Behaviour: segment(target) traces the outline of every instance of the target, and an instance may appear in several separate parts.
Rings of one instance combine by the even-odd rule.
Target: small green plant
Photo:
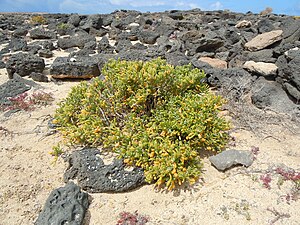
[[[31,23],[34,24],[38,24],[43,25],[47,24],[47,22],[46,18],[42,17],[44,16],[38,15],[37,16],[33,16],[31,19]]]
[[[84,82],[73,88],[66,99],[60,103],[55,115],[53,122],[57,124],[63,136],[72,144],[96,146],[101,145],[105,149],[118,153],[120,158],[123,158],[125,163],[143,168],[145,173],[146,179],[149,183],[155,182],[159,186],[164,185],[170,190],[186,181],[192,184],[197,180],[201,173],[200,152],[205,151],[221,151],[225,146],[228,140],[229,123],[219,116],[219,109],[225,101],[221,97],[210,93],[207,85],[201,82],[205,76],[203,72],[188,65],[175,67],[167,64],[165,60],[158,58],[148,62],[111,60],[104,66],[102,73],[105,77],[104,81],[98,78],[89,83]]]
[[[53,160],[54,165],[57,161],[59,156],[61,156],[64,152],[61,146],[59,145],[61,144],[58,144],[52,147],[52,151],[48,153],[50,154],[50,155],[54,157],[54,162]]]
[[[69,24],[65,23],[60,23],[57,25],[57,29],[60,30],[65,30],[69,28],[71,26]]]

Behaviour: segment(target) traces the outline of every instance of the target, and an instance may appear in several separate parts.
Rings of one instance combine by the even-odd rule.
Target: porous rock
[[[39,215],[34,225],[53,225],[66,224],[79,225],[83,224],[84,217],[89,205],[88,197],[87,193],[81,191],[79,187],[72,182],[65,185],[65,187],[61,187],[56,189],[51,192],[46,202],[42,211]]]
[[[76,78],[85,79],[95,77],[100,75],[100,73],[96,60],[95,60],[91,57],[85,56],[87,57],[68,58],[70,57],[57,57],[54,61],[50,69],[50,74],[55,78]]]
[[[69,165],[64,175],[64,180],[66,181],[77,178],[78,184],[81,188],[87,191],[92,193],[109,192],[122,192],[130,190],[138,187],[145,183],[143,170],[139,168],[135,168],[131,171],[125,170],[125,165],[122,160],[114,160],[112,164],[105,165],[103,161],[100,157],[100,151],[97,149],[86,149],[88,148],[77,151],[74,151],[68,158]]]
[[[56,37],[55,33],[51,31],[39,28],[37,28],[30,31],[30,37],[33,39],[55,39]]]
[[[213,166],[215,166],[218,170],[223,171],[237,165],[242,165],[248,167],[252,165],[254,158],[252,152],[248,151],[230,150],[226,150],[214,156],[209,157],[209,159]]]
[[[8,80],[8,81],[1,85],[0,86],[0,105],[4,106],[8,106],[12,104],[10,100],[9,102],[9,98],[14,97],[25,92],[29,90],[33,87],[36,86],[36,83],[31,81],[26,80],[21,77],[17,74],[16,73],[13,75],[13,79]]]
[[[287,95],[280,84],[274,81],[268,81],[263,77],[258,78],[252,87],[251,94],[252,92],[251,99],[253,104],[257,107],[261,109],[267,109],[271,108],[275,111],[282,113],[290,113],[294,111],[298,111],[296,106],[293,102]]]
[[[6,67],[9,78],[11,79],[14,73],[18,73],[20,76],[24,76],[29,75],[33,72],[41,72],[45,69],[45,64],[43,59],[33,54],[27,53],[18,53],[16,54],[11,56],[8,60],[6,64]]]

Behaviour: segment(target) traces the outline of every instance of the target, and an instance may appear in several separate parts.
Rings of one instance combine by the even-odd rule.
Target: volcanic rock
[[[64,175],[64,180],[67,181],[71,179],[77,179],[79,186],[85,190],[92,193],[111,192],[122,192],[134,189],[144,184],[144,175],[143,170],[139,168],[135,168],[131,171],[125,170],[125,165],[122,160],[114,160],[112,164],[105,165],[103,161],[100,157],[100,151],[97,149],[86,149],[88,148],[73,152],[68,158],[69,166]]]
[[[43,59],[35,55],[28,53],[18,53],[16,54],[11,56],[7,62],[6,64],[6,68],[8,73],[9,78],[11,79],[14,73],[18,73],[20,76],[24,76],[29,75],[33,72],[41,72],[45,69],[45,64]]]
[[[214,156],[209,157],[209,159],[213,166],[215,166],[218,170],[223,171],[237,165],[242,165],[246,167],[248,167],[252,165],[254,158],[253,153],[249,151],[230,150],[226,150]]]
[[[76,78],[85,79],[95,77],[100,75],[100,73],[96,60],[95,60],[91,57],[79,57],[75,58],[63,57],[59,57],[54,60],[54,61],[50,69],[50,74],[51,74],[53,78]]]
[[[84,192],[82,192],[78,186],[72,182],[69,182],[65,187],[61,187],[52,191],[47,199],[42,212],[39,215],[34,225],[70,224],[75,225],[79,225],[83,224],[84,217],[89,205],[88,194]]]

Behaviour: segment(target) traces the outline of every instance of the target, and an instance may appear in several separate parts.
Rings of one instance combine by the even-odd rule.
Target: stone
[[[90,148],[86,148],[78,151],[74,151],[67,159],[69,165],[64,175],[64,180],[66,181],[77,178],[78,184],[81,188],[87,191],[92,193],[113,192],[122,192],[131,190],[140,186],[145,183],[143,170],[139,168],[134,168],[130,171],[125,170],[125,165],[122,160],[114,160],[112,164],[105,165],[103,161],[100,157],[100,152],[98,149]]]
[[[47,76],[41,73],[32,72],[29,77],[33,79],[34,81],[41,82],[47,82],[49,81]]]
[[[200,61],[208,63],[210,65],[215,68],[226,69],[227,69],[227,63],[226,61],[215,58],[205,57],[200,57],[199,59]]]
[[[101,28],[102,24],[103,24],[102,22],[102,18],[100,14],[95,14],[93,15],[89,15],[87,19],[81,27],[83,30],[89,31],[89,29],[93,28],[97,29]]]
[[[278,67],[275,64],[271,63],[257,62],[251,61],[247,61],[243,66],[243,68],[253,73],[259,74],[265,76],[273,76],[277,74]]]
[[[227,150],[220,153],[214,156],[209,157],[209,159],[213,166],[217,168],[218,170],[223,171],[237,165],[241,165],[247,167],[251,166],[254,160],[253,152],[249,151],[242,151],[236,150],[230,149],[232,150]]]
[[[191,46],[190,51],[191,52],[196,52],[194,53],[203,52],[214,52],[225,44],[224,43],[221,39],[216,38],[212,39],[208,38],[203,38],[199,40],[198,40]]]
[[[261,20],[260,20],[257,25],[258,31],[260,33],[270,32],[271,31],[275,29],[274,25],[273,24],[270,20],[271,19],[266,18]]]
[[[56,39],[56,34],[54,32],[40,28],[37,28],[32,30],[28,33],[30,33],[30,37],[33,39]]]
[[[247,20],[241,20],[243,21],[239,21],[235,26],[237,28],[244,28],[251,27],[252,26],[252,22]]]
[[[27,44],[26,40],[25,40],[22,38],[15,38],[13,37],[10,42],[9,45],[9,49],[13,52],[25,50],[27,46]]]
[[[110,45],[108,38],[105,36],[98,42],[97,51],[98,49],[98,53],[110,54],[114,53],[114,47]]]
[[[91,57],[86,56],[88,57],[79,57],[75,58],[63,57],[57,57],[54,61],[50,69],[50,73],[53,78],[76,78],[85,79],[95,77],[100,75],[100,73],[96,60],[95,60]]]
[[[269,81],[264,78],[265,77],[261,77],[256,80],[256,81],[252,86],[251,91],[252,95],[251,96],[251,100],[252,102],[257,108],[262,109],[271,109],[274,111],[281,113],[289,113],[297,111],[297,106],[287,95],[280,84],[274,81]]]
[[[81,21],[80,16],[77,14],[73,14],[69,16],[68,23],[76,27],[78,27]]]
[[[184,53],[180,52],[172,52],[170,53],[166,53],[165,56],[167,63],[172,65],[175,66],[181,66],[189,64],[190,62],[188,58]]]
[[[71,37],[61,38],[58,39],[58,47],[60,47],[62,49],[66,49],[74,47],[84,48],[85,44],[91,41],[92,41],[96,42],[96,38],[92,36],[85,32],[83,33],[79,33],[72,36]]]
[[[283,87],[284,87],[288,94],[294,98],[297,102],[300,102],[300,91],[295,87],[289,83],[284,83]]]
[[[281,40],[282,40],[282,35],[283,31],[281,30],[275,30],[261,34],[258,35],[251,40],[245,44],[245,48],[249,50],[250,51],[255,51],[263,49]]]
[[[22,37],[26,36],[27,32],[28,34],[28,29],[21,27],[19,28],[18,28],[13,32],[13,36],[16,37]]]
[[[38,51],[38,53],[40,57],[49,58],[53,57],[53,52],[48,49],[42,49]]]
[[[243,54],[247,60],[248,61],[262,62],[269,63],[274,63],[276,62],[276,58],[275,58],[273,53],[273,49],[263,49],[258,51],[252,52],[248,51],[244,51]]]
[[[8,106],[12,104],[10,100],[9,102],[9,98],[18,96],[19,95],[31,89],[32,87],[36,87],[36,83],[31,81],[26,80],[15,73],[13,76],[13,79],[8,80],[8,81],[1,85],[0,86],[0,106]]]
[[[115,45],[115,48],[116,52],[124,51],[128,51],[132,46],[132,44],[130,40],[126,39],[120,39],[122,40],[118,40]]]
[[[138,38],[140,42],[147,44],[153,44],[157,41],[156,40],[159,36],[160,35],[156,32],[149,30],[141,30],[138,35]]]
[[[71,182],[62,187],[58,188],[52,191],[47,199],[43,209],[34,224],[35,225],[46,225],[63,224],[82,225],[87,210],[89,206],[88,193],[82,192],[78,186],[72,182]]]
[[[14,73],[18,73],[20,76],[24,76],[29,75],[33,72],[43,72],[44,68],[45,68],[45,64],[43,59],[35,55],[28,53],[18,53],[16,54],[11,56],[8,60],[6,64],[6,68],[8,75],[9,78],[11,79]]]

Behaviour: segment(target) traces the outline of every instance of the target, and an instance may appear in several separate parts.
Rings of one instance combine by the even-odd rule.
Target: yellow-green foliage
[[[200,152],[206,150],[219,151],[223,149],[229,137],[225,131],[229,129],[229,124],[222,118],[218,116],[219,109],[224,102],[222,98],[209,92],[207,86],[201,82],[205,74],[197,69],[193,69],[191,65],[173,67],[160,58],[147,62],[133,62],[112,60],[106,64],[102,71],[105,78],[102,82],[98,77],[89,83],[85,82],[73,88],[70,94],[60,105],[55,115],[55,121],[60,127],[60,131],[68,141],[74,144],[79,144],[95,146],[101,145],[105,148],[118,153],[125,163],[143,167],[147,182],[154,182],[158,185],[165,184],[169,189],[173,189],[176,185],[188,181],[192,184],[199,176],[201,171]]]
[[[31,23],[34,24],[44,24],[42,25],[47,24],[47,20],[42,16],[40,15],[36,15],[38,16],[33,16],[31,19]]]

